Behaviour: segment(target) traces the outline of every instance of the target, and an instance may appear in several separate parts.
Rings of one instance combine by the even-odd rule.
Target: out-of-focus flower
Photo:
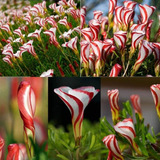
[[[8,151],[7,160],[27,160],[28,159],[27,156],[26,147],[22,144],[10,144],[8,147]]]
[[[3,49],[2,54],[7,56],[11,58],[11,59],[15,59],[14,58],[13,48],[10,43],[6,45]]]
[[[108,90],[108,94],[107,92],[108,95],[110,106],[111,107],[112,119],[114,123],[118,123],[116,122],[119,121],[119,112],[120,108],[118,103],[119,97],[119,92],[116,88],[115,90]]]
[[[12,67],[13,67],[13,64],[10,59],[10,56],[5,56],[3,59],[3,61],[7,63]]]
[[[34,120],[35,132],[35,138],[38,144],[41,145],[47,140],[47,133],[46,129],[44,125],[39,118],[35,118]]]
[[[41,77],[53,77],[54,71],[53,69],[49,69],[48,71],[44,72],[39,76]]]
[[[109,16],[108,14],[110,21],[113,16],[114,11],[117,4],[117,0],[109,0]]]
[[[153,13],[155,11],[156,7],[152,6],[150,6],[146,4],[143,5],[139,4],[139,7],[141,15],[141,23],[145,24],[149,22],[148,21],[150,17]]]
[[[144,118],[142,117],[142,113],[140,105],[140,99],[139,95],[131,95],[130,98],[132,104],[134,108],[136,114],[137,113],[139,115],[140,119]]]
[[[41,27],[38,31],[36,28],[35,32],[28,34],[28,37],[34,37],[38,39],[38,41],[42,41],[41,38],[40,34],[42,30],[42,29]]]
[[[0,160],[2,160],[3,154],[3,148],[5,143],[3,138],[0,136]]]
[[[104,136],[103,140],[102,140],[105,145],[109,150],[110,152],[109,153],[111,154],[108,154],[108,159],[106,160],[111,160],[112,158],[113,157],[118,160],[124,160],[124,159],[121,153],[117,140],[115,136],[116,135],[109,135],[105,137]]]
[[[83,119],[84,111],[86,107],[94,97],[99,91],[100,90],[97,90],[93,87],[90,86],[86,87],[82,87],[75,89],[73,89],[69,87],[62,87],[54,89],[54,91],[62,100],[67,106],[71,113],[72,118],[72,122],[74,134],[75,139],[76,143],[76,145],[79,145],[82,134],[82,123]]]
[[[94,19],[96,19],[100,21],[102,20],[102,18],[103,12],[101,11],[95,11],[93,12],[94,16]]]
[[[130,143],[136,152],[140,155],[141,155],[141,152],[138,147],[134,140],[134,139],[136,136],[135,130],[134,127],[133,120],[130,118],[126,119],[124,119],[124,120],[117,123],[114,127],[115,131],[119,133],[120,135],[121,133],[121,136],[125,137]]]
[[[153,85],[150,87],[151,91],[154,101],[156,107],[157,113],[160,119],[160,84],[156,84],[154,85]]]
[[[35,139],[35,130],[34,123],[33,121],[36,108],[36,103],[35,94],[31,86],[28,82],[24,81],[19,85],[17,99],[18,99],[18,103],[20,114],[24,124],[24,139],[26,146],[29,158],[32,158],[34,153],[33,154],[33,149],[32,144],[30,140],[30,138]]]
[[[70,26],[67,20],[67,16],[64,17],[64,18],[58,21],[58,23],[63,25],[66,26],[66,27],[69,31],[70,27]]]
[[[6,31],[9,35],[12,35],[12,33],[10,29],[10,26],[7,24],[5,24],[0,27],[1,29]]]
[[[17,34],[18,36],[22,38],[23,36],[20,26],[19,28],[13,31],[13,33]]]
[[[109,77],[117,77],[119,74],[122,68],[122,66],[118,64],[115,64],[112,69],[110,73]]]

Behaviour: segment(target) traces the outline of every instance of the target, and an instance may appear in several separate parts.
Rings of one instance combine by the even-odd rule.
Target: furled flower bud
[[[134,10],[136,6],[137,2],[132,1],[128,0],[126,0],[123,2],[126,9],[127,8]]]
[[[3,151],[4,145],[5,144],[4,140],[0,135],[0,160],[2,160],[3,155]]]
[[[118,24],[118,27],[121,29],[123,23],[124,13],[124,7],[122,6],[117,6],[115,9],[115,18]]]
[[[159,119],[160,117],[160,84],[155,84],[151,86],[150,89],[153,97],[157,112]]]
[[[79,145],[82,134],[82,123],[83,119],[84,111],[86,107],[94,97],[99,91],[100,90],[97,90],[93,87],[89,86],[87,87],[82,87],[75,89],[73,89],[69,87],[62,87],[54,89],[54,91],[62,100],[67,106],[71,113],[73,129],[74,133],[75,141],[76,141],[76,145]]]
[[[108,94],[107,92],[108,95],[110,106],[111,107],[112,119],[114,123],[115,124],[118,120],[119,122],[119,112],[120,108],[118,103],[119,97],[119,92],[116,88],[115,90],[108,90]]]
[[[111,19],[113,15],[115,8],[117,4],[117,0],[109,0],[109,16],[108,14],[109,18],[110,19]]]
[[[115,135],[109,135],[105,137],[104,136],[103,140],[102,140],[105,145],[109,150],[110,151],[108,157],[110,156],[111,158],[113,156],[115,159],[120,160],[124,160],[124,158],[122,156],[118,143],[116,138]],[[110,160],[109,158],[108,160]]]
[[[93,36],[92,32],[90,28],[85,28],[81,30],[81,32],[83,36],[84,40],[87,40],[85,41],[91,42],[93,40]]]
[[[141,23],[146,24],[147,24],[150,17],[153,13],[155,11],[156,7],[152,6],[150,6],[146,4],[143,5],[139,4],[139,7],[141,15]]]
[[[124,11],[123,21],[125,25],[125,30],[127,30],[133,16],[134,12],[132,9],[124,8],[123,12]]]
[[[133,120],[130,118],[126,119],[124,119],[124,120],[117,123],[114,127],[115,131],[117,132],[127,139],[130,143],[136,152],[140,155],[141,155],[141,152],[135,142],[134,139],[136,136],[135,130],[134,127]]]
[[[89,68],[93,74],[94,70],[95,72],[95,65],[96,57],[95,53],[91,52],[93,53],[90,53],[89,58]]]
[[[36,103],[35,94],[31,86],[28,82],[24,81],[19,85],[18,91],[18,95],[17,97],[18,99],[18,103],[20,114],[24,124],[24,140],[26,145],[28,156],[28,157],[32,158],[33,156],[33,151],[32,144],[30,140],[30,138],[35,139],[35,130],[34,123],[33,121],[36,108]]]
[[[94,16],[94,19],[96,19],[100,21],[101,21],[103,13],[102,11],[95,11],[93,12]]]
[[[153,20],[149,20],[147,26],[146,33],[146,37],[147,41],[150,41],[151,28],[153,23]]]
[[[58,21],[58,23],[63,25],[66,26],[67,29],[70,29],[69,23],[68,23],[66,15],[64,18]]]
[[[142,113],[140,105],[140,99],[139,95],[131,95],[130,98],[132,104],[134,108],[136,114],[137,113],[139,115],[140,119],[144,118],[142,117]]]
[[[158,43],[153,43],[154,50],[153,54],[154,52],[155,61],[156,59],[155,66],[155,73],[156,77],[158,77],[160,72],[160,43],[156,42]]]
[[[42,30],[42,29],[41,27],[38,31],[36,28],[35,32],[28,34],[28,37],[34,37],[38,39],[38,41],[42,41],[41,38],[40,34]]]
[[[48,71],[44,72],[39,76],[41,77],[53,77],[54,71],[53,69],[49,69]]]
[[[8,151],[7,160],[27,160],[28,158],[27,159],[27,154],[25,146],[22,144],[10,144],[8,147]]]
[[[109,77],[117,77],[119,74],[122,68],[122,66],[117,63],[117,64],[114,65],[110,73]]]

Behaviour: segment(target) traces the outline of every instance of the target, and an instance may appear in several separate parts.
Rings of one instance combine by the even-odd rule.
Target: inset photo
[[[136,1],[128,0],[82,0],[82,5],[84,5],[81,9],[81,31],[82,35],[81,40],[81,76],[92,77],[97,77],[101,76],[108,77],[115,77],[119,76],[122,77],[145,76],[154,76],[159,77],[160,73],[160,60],[159,56],[160,50],[160,18],[159,14],[160,10],[160,1],[142,0],[134,0]]]
[[[128,160],[133,159],[144,159],[148,160],[152,159],[157,160],[160,158],[160,104],[160,78],[148,78],[146,81],[146,78],[102,78],[101,81],[101,137],[103,146],[101,152],[101,160],[112,159]]]
[[[101,147],[100,134],[100,126],[99,122],[100,118],[100,78],[49,78],[49,115],[48,138],[48,156],[49,160],[53,160],[54,159],[59,160],[64,159],[69,160],[73,159],[80,160],[100,160],[100,151]]]
[[[46,78],[0,78],[0,120],[0,159],[2,160],[4,159],[11,160],[15,159],[20,160],[36,159],[43,160],[48,160],[47,151],[48,146],[47,142],[48,138],[47,132],[48,120],[48,104],[47,97],[48,99],[48,94],[47,90],[48,82]]]

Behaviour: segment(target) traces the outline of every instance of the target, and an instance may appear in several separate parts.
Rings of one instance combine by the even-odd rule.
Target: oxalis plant
[[[118,159],[119,160],[131,160],[135,159],[144,160],[152,160],[150,159],[159,160],[160,158],[160,134],[155,134],[154,130],[155,129],[151,128],[151,132],[149,132],[150,126],[144,124],[145,119],[143,116],[140,105],[140,99],[139,95],[131,95],[130,98],[133,107],[135,111],[135,116],[136,118],[134,122],[133,120],[133,116],[132,109],[131,105],[129,101],[123,103],[124,109],[120,110],[118,102],[119,95],[119,91],[117,89],[113,90],[108,90],[108,96],[110,104],[112,116],[113,124],[113,128],[106,119],[105,117],[101,119],[101,137],[104,144],[102,148],[102,154],[101,159],[114,160]],[[160,84],[156,84],[158,85],[152,85],[150,88],[156,107],[157,112],[159,119],[160,117]]]
[[[84,119],[84,125],[83,122],[84,110],[90,102],[99,91],[93,87],[90,86],[86,87],[82,87],[74,89],[66,86],[54,89],[54,91],[61,99],[66,105],[70,111],[71,115],[72,126],[69,127],[69,132],[65,132],[63,128],[56,128],[52,125],[51,124],[49,125],[48,134],[48,143],[49,141],[48,153],[49,159],[66,160],[75,160],[90,159],[95,160],[99,159],[100,153],[101,144],[100,143],[100,139],[95,138],[100,134],[100,132],[99,123],[95,124],[90,124],[92,123]],[[82,132],[82,128],[83,130],[83,135]]]
[[[157,42],[159,35],[158,30],[155,37],[151,39],[151,34],[152,24],[155,22],[150,18],[156,9],[156,7],[143,4],[145,5],[138,4],[134,1],[123,1],[124,5],[122,6],[117,6],[117,0],[109,0],[109,11],[107,16],[103,15],[103,11],[93,11],[94,17],[87,25],[85,22],[85,18],[86,14],[81,14],[81,23],[82,27],[81,34],[82,32],[81,47],[81,52],[82,62],[81,75],[86,76],[107,76],[111,77],[122,76],[147,76],[145,75],[159,76],[160,65],[159,61],[160,43]],[[135,8],[137,4],[141,14],[137,17],[138,21],[134,21],[135,15]]]
[[[1,12],[0,19],[0,47],[1,51],[0,60],[0,74],[3,76],[31,76],[52,77],[53,75],[58,76],[79,76],[79,61],[80,57],[79,52],[79,35],[80,31],[79,27],[80,21],[80,10],[78,9],[79,3],[75,3],[74,0],[63,0],[56,3],[49,4],[49,2],[43,1],[42,3],[38,3],[31,6],[30,3],[20,2],[15,3],[17,4],[4,5],[0,5],[3,11]]]

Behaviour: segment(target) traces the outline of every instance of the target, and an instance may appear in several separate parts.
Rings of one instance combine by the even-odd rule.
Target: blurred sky
[[[92,19],[93,17],[93,11],[95,10],[99,10],[103,11],[103,12],[105,16],[108,12],[108,8],[109,4],[107,3],[110,1],[106,0],[104,2],[99,4],[100,5],[95,6],[95,8],[94,8],[87,13],[87,21]],[[139,19],[138,18],[137,16],[139,13],[139,9],[138,4],[135,9],[136,13],[135,20]],[[85,0],[85,6],[89,7],[88,6],[94,1],[92,0]],[[144,1],[140,4],[146,4],[150,5],[151,1],[152,0],[142,0]],[[125,0],[118,0],[117,6],[118,5],[119,6],[123,4],[121,3]]]

